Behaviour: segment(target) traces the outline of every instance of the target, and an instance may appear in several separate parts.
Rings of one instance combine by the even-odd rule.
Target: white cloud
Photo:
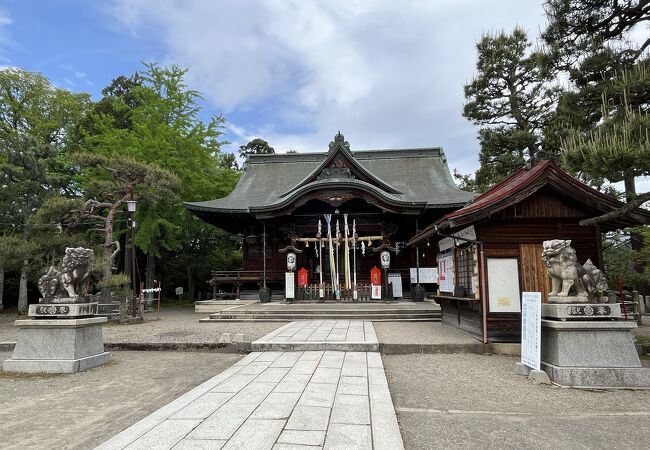
[[[217,110],[239,119],[228,127],[234,148],[251,137],[262,137],[278,150],[295,149],[302,151],[325,150],[336,131],[341,130],[355,149],[421,146],[444,146],[452,166],[465,171],[476,168],[478,148],[475,128],[461,116],[464,84],[474,75],[475,44],[483,32],[523,26],[534,37],[544,21],[540,0],[501,0],[479,1],[461,0],[396,2],[389,0],[366,1],[358,0],[315,1],[299,0],[225,0],[221,2],[157,0],[116,0],[111,13],[134,35],[160,39],[166,51],[166,62],[190,68],[188,80]]]
[[[12,24],[13,22],[12,20],[6,12],[0,9],[0,26],[4,26]]]

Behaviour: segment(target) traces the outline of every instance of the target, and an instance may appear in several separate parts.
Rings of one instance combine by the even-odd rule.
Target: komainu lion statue
[[[40,278],[38,284],[42,297],[41,301],[42,303],[61,298],[82,299],[88,295],[89,276],[94,264],[94,254],[93,250],[80,247],[77,248],[66,248],[61,272],[51,265],[46,274]]]
[[[578,264],[575,250],[570,245],[572,240],[562,240],[556,239],[543,242],[542,260],[552,281],[552,290],[548,296],[567,297],[572,294],[578,297],[578,302],[586,302],[590,300],[600,300],[601,295],[606,291],[608,287],[605,275],[588,259],[584,265]],[[548,303],[552,303],[551,298]]]

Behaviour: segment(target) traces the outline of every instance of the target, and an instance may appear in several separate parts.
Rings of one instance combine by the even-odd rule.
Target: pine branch
[[[604,222],[622,217],[631,212],[636,208],[640,206],[644,203],[650,200],[650,192],[649,192],[638,195],[622,207],[611,211],[600,216],[583,220],[578,223],[582,226],[586,226],[599,224]]]

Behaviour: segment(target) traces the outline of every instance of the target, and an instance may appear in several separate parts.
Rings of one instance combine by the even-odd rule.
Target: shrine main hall
[[[372,267],[381,268],[381,255],[388,253],[390,274],[394,277],[399,274],[403,288],[400,296],[410,297],[410,268],[436,266],[437,249],[432,241],[419,248],[406,246],[406,242],[418,232],[420,228],[465,205],[476,195],[459,189],[454,182],[442,148],[429,148],[353,151],[339,132],[330,144],[327,152],[249,155],[239,182],[227,197],[210,201],[187,203],[186,207],[199,218],[240,237],[243,247],[243,265],[240,277],[284,292],[287,255],[295,255],[295,270],[305,269],[310,285],[323,285],[333,299],[336,291],[349,294],[356,285],[369,285]]]

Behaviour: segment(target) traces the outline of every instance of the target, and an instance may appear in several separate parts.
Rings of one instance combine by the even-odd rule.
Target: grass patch
[[[196,301],[189,299],[161,299],[161,309],[167,308],[194,307]],[[156,302],[154,302],[154,309],[156,305]]]
[[[639,344],[650,344],[650,336],[640,335],[636,335],[635,338],[636,343]]]
[[[0,370],[0,379],[21,380],[35,380],[50,379],[57,378],[63,375],[69,375],[67,374],[62,374],[40,373],[30,373],[8,372]]]

